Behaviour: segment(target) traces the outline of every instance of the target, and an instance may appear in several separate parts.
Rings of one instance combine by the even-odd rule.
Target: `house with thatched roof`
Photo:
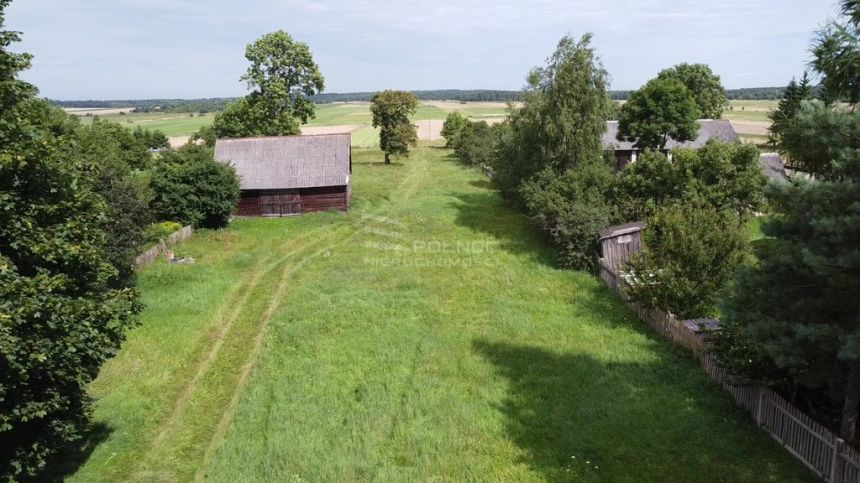
[[[334,210],[347,211],[351,196],[351,175],[352,167],[350,134],[317,135],[224,139],[216,140],[215,160],[234,166],[240,180],[241,196],[236,212],[239,216],[286,216],[318,211]]]
[[[715,120],[709,119],[697,120],[699,127],[697,137],[691,141],[681,142],[671,140],[665,145],[666,151],[677,148],[690,148],[697,149],[703,147],[710,139],[716,139],[730,143],[739,141],[739,137],[728,120],[719,119]],[[618,121],[607,121],[606,126],[602,139],[604,149],[608,151],[614,151],[616,162],[616,170],[623,170],[626,165],[636,160],[640,150],[634,147],[632,142],[617,140]]]

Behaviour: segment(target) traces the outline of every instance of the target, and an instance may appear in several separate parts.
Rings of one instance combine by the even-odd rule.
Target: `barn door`
[[[260,212],[262,216],[272,216],[274,217],[301,214],[302,210],[300,194],[296,191],[282,192],[261,195],[259,199],[260,207]]]

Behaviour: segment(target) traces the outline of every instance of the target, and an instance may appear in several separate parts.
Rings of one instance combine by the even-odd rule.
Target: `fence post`
[[[764,394],[765,390],[763,386],[758,386],[758,401],[756,411],[755,420],[760,427],[762,424],[762,420],[764,400]]]
[[[842,459],[841,454],[844,447],[844,440],[838,437],[834,440],[829,479],[830,483],[841,483],[842,471]]]

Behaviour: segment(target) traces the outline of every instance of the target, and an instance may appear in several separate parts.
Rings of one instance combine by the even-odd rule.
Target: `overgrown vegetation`
[[[146,309],[121,354],[106,367],[91,389],[98,398],[96,421],[114,429],[68,481],[192,480],[199,476],[213,482],[287,481],[297,474],[310,481],[401,480],[614,481],[639,480],[705,482],[717,475],[734,482],[811,481],[811,476],[734,405],[731,397],[712,384],[689,357],[642,329],[628,309],[590,275],[550,267],[554,251],[532,227],[528,218],[504,201],[481,174],[452,160],[440,144],[414,148],[407,164],[381,167],[379,149],[354,150],[354,197],[351,211],[281,219],[239,219],[225,231],[201,231],[181,248],[198,262],[189,266],[148,265],[139,281]]]
[[[77,125],[43,101],[35,99],[36,88],[18,79],[18,73],[30,67],[30,55],[11,53],[5,48],[20,40],[18,32],[0,31],[0,212],[0,392],[0,479],[34,479],[44,470],[47,460],[64,446],[84,438],[92,405],[84,386],[95,377],[104,361],[114,355],[139,309],[134,290],[118,287],[118,272],[110,253],[112,241],[106,228],[113,204],[98,193],[97,166],[73,150]],[[0,29],[4,24],[4,14],[10,0],[0,0]]]
[[[226,226],[235,208],[240,196],[238,177],[231,166],[215,161],[212,149],[207,147],[189,144],[177,150],[168,152],[161,157],[159,165],[153,172],[151,182],[152,195],[151,208],[157,219],[169,220],[204,228],[220,228]]]
[[[850,0],[842,1],[845,18],[829,23],[814,39],[812,68],[824,79],[823,101],[803,101],[803,88],[790,88],[778,115],[786,118],[776,137],[779,149],[790,157],[793,166],[814,176],[814,181],[795,176],[792,183],[769,187],[769,198],[773,215],[763,227],[767,240],[756,253],[756,262],[741,271],[726,305],[725,331],[721,332],[720,347],[726,366],[742,379],[781,381],[783,390],[805,394],[804,401],[818,401],[810,405],[812,410],[838,405],[840,415],[833,422],[839,424],[842,438],[849,442],[856,442],[856,425],[860,400],[860,258],[860,150],[860,113],[851,105],[849,110],[833,104],[837,98],[856,103],[859,81],[857,61],[860,56],[860,3]]]
[[[649,219],[643,240],[645,249],[635,254],[625,269],[634,276],[628,289],[632,297],[651,306],[661,308],[683,319],[716,315],[717,304],[732,278],[737,267],[744,261],[748,247],[747,231],[743,225],[739,226],[734,213],[706,205],[697,205],[692,199],[674,204],[661,206]]]

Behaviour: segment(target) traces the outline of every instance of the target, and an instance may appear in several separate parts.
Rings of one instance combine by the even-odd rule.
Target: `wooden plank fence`
[[[193,230],[192,226],[188,225],[171,234],[165,239],[161,240],[158,244],[136,257],[135,262],[135,266],[138,268],[152,263],[160,254],[169,248],[189,238],[193,235]]]
[[[480,167],[481,170],[484,175],[491,179],[495,177],[495,172],[493,168],[488,165],[484,164],[481,164]]]
[[[738,404],[748,410],[758,425],[794,456],[825,481],[836,483],[860,483],[860,453],[848,446],[830,430],[815,421],[778,394],[764,386],[753,385],[745,386],[733,385],[718,363],[716,353],[711,350],[711,341],[707,332],[697,332],[680,321],[673,315],[657,309],[647,307],[631,300],[624,291],[624,279],[601,259],[600,277],[616,294],[620,296],[637,316],[663,337],[691,351],[695,358],[711,379],[731,394]]]

